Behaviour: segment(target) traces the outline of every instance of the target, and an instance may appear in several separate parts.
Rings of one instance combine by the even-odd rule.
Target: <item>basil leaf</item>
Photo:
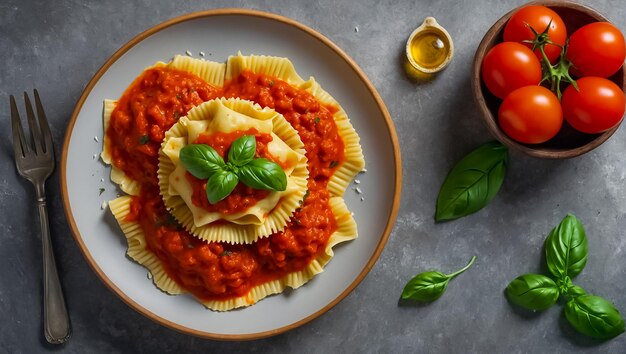
[[[508,162],[508,149],[498,142],[491,142],[481,146],[467,155],[452,168],[441,187],[437,200],[435,221],[451,220],[471,214],[483,208],[495,197],[503,182]]]
[[[197,178],[202,179],[208,179],[216,172],[221,170],[225,165],[225,164],[221,156],[210,146],[203,144],[189,144],[182,148],[179,153],[180,160],[187,171]]]
[[[522,307],[529,310],[544,310],[552,306],[558,300],[559,294],[559,288],[553,280],[545,276],[537,274],[524,274],[513,280],[506,288],[507,297],[511,303]]]
[[[474,255],[465,267],[451,274],[446,275],[437,271],[429,271],[418,274],[411,279],[405,286],[401,295],[402,299],[409,300],[413,300],[423,302],[431,302],[436,300],[443,295],[447,287],[449,281],[465,271],[473,264],[476,259]]]
[[[247,164],[252,161],[255,155],[256,151],[256,141],[255,136],[251,135],[244,135],[233,142],[229,150],[228,157],[228,161],[232,164],[239,167]]]
[[[437,271],[430,271],[421,273],[412,278],[405,286],[401,295],[402,299],[408,299],[423,302],[431,302],[436,300],[443,295],[450,279],[447,275]]]
[[[223,199],[227,197],[234,189],[238,183],[238,179],[237,175],[232,172],[221,170],[219,170],[212,175],[208,180],[206,184],[206,194],[208,199],[211,204],[214,204]]]
[[[558,278],[563,278],[566,276],[573,277],[581,273],[585,266],[588,258],[588,245],[584,229],[581,223],[575,216],[568,214],[557,227],[552,230],[545,241],[545,248],[547,265],[551,274]]]
[[[279,165],[264,158],[258,158],[239,168],[239,177],[242,182],[248,186],[257,189],[277,191],[285,191],[287,184],[287,176]]]
[[[616,308],[609,302],[601,297],[590,295],[582,295],[572,298],[565,306],[564,313],[569,323],[579,332],[588,336],[599,339],[610,339],[624,332],[625,328],[624,320]]]

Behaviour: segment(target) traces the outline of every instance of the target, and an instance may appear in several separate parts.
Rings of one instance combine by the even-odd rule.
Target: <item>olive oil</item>
[[[433,17],[426,17],[422,24],[413,31],[409,37],[406,44],[406,55],[404,61],[405,70],[409,79],[418,82],[428,81],[434,77],[434,74],[442,70],[448,65],[452,58],[454,53],[454,46],[451,37],[444,27],[439,25]]]
[[[410,43],[410,55],[417,65],[425,69],[435,69],[444,63],[450,51],[450,46],[446,37],[436,30],[427,30],[416,34]]]

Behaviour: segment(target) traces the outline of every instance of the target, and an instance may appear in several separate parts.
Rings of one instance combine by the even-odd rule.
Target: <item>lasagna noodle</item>
[[[244,56],[238,53],[238,55],[229,57],[226,67],[226,81],[236,78],[244,70],[270,75],[287,82],[297,88],[305,90],[312,94],[320,103],[339,108],[333,117],[338,128],[338,132],[344,143],[344,161],[337,169],[329,181],[328,188],[332,196],[342,196],[352,180],[366,166],[359,138],[346,113],[337,101],[316,82],[312,77],[306,82],[297,74],[293,65],[289,59],[276,57],[262,56]]]
[[[352,125],[346,113],[337,101],[316,82],[313,77],[300,88],[307,91],[317,98],[322,104],[330,106],[337,107],[338,111],[333,116],[339,133],[344,143],[344,161],[337,169],[329,180],[328,189],[332,196],[342,196],[350,183],[356,175],[364,169],[365,163],[359,137]]]
[[[103,149],[101,154],[101,158],[104,163],[111,165],[111,172],[110,177],[113,182],[119,185],[121,190],[130,195],[138,196],[141,188],[140,183],[130,178],[121,170],[111,163],[112,159],[107,131],[108,131],[111,115],[117,105],[118,100],[114,100],[104,99],[103,120],[104,126]]]
[[[268,296],[282,292],[287,287],[295,289],[305,284],[317,274],[323,272],[323,268],[334,255],[333,247],[340,243],[357,238],[357,226],[342,197],[332,197],[329,202],[337,224],[337,230],[331,235],[325,248],[305,269],[290,273],[279,279],[271,281],[255,286],[246,295],[226,300],[201,301],[204,306],[215,311],[226,311],[236,308],[252,305]],[[146,249],[146,243],[145,236],[139,224],[135,222],[125,221],[130,209],[131,196],[122,196],[109,203],[110,208],[126,237],[128,244],[127,255],[134,260],[148,269],[156,286],[167,294],[174,295],[186,293],[166,272],[160,261],[153,253]]]
[[[304,147],[295,129],[288,124],[283,116],[270,109],[263,109],[249,101],[237,99],[217,99],[202,104],[194,108],[167,132],[162,148],[159,153],[159,169],[158,174],[160,190],[165,204],[171,213],[190,233],[203,240],[209,241],[233,243],[252,243],[261,237],[265,237],[282,230],[306,193],[308,173]],[[265,198],[244,211],[228,215],[209,211],[194,205],[191,199],[192,190],[185,176],[186,171],[178,161],[179,150],[189,142],[193,141],[204,131],[211,133],[213,129],[224,132],[248,129],[254,127],[261,131],[268,128],[275,139],[268,146],[268,150],[281,160],[290,159],[292,166],[285,170],[288,177],[287,190],[280,192],[272,192]],[[238,116],[235,112],[246,113],[248,117]],[[223,107],[229,110],[219,113]],[[214,224],[218,220],[229,221]]]
[[[222,87],[224,83],[225,68],[225,64],[209,61],[202,59],[196,59],[188,56],[176,55],[172,61],[168,65],[168,67],[179,70],[188,72],[194,74],[213,86]]]
[[[177,55],[170,63],[157,62],[152,66],[145,69],[146,70],[153,68],[166,66],[175,69],[188,72],[198,76],[210,84],[220,87],[224,84],[225,63],[219,63]],[[104,163],[111,165],[111,173],[110,177],[113,182],[119,185],[121,190],[130,195],[138,196],[141,188],[140,184],[128,176],[121,170],[111,163],[111,152],[108,143],[107,132],[112,114],[119,101],[116,100],[105,99],[103,113],[103,146],[101,154],[101,158]]]
[[[122,196],[109,202],[109,206],[113,214],[121,228],[126,238],[128,246],[127,251],[127,256],[147,268],[154,283],[157,287],[168,294],[173,295],[181,294],[185,292],[166,272],[160,261],[155,254],[147,249],[145,235],[139,223],[132,221],[127,221],[126,218],[130,211],[131,196]]]
[[[226,68],[226,81],[236,78],[239,74],[245,70],[249,70],[256,73],[260,73],[273,76],[297,87],[305,83],[305,82],[297,73],[291,61],[287,58],[264,56],[255,56],[257,55],[243,56],[240,51],[237,56],[230,56],[227,61]]]

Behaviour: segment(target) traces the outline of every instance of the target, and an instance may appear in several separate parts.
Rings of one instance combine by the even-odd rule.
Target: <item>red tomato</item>
[[[561,105],[556,95],[546,88],[541,86],[525,86],[514,91],[505,98],[499,110],[498,119],[501,128],[508,136],[517,141],[528,144],[537,144],[545,142],[555,136],[559,131],[562,125],[563,117]]]
[[[488,52],[483,61],[481,70],[482,78],[489,91],[499,98],[504,98],[511,92],[520,87],[531,85],[537,85],[540,81],[542,77],[542,73],[541,64],[530,49],[520,43],[512,42],[504,42],[495,46]]]
[[[535,36],[532,31],[531,26],[536,32],[541,33],[549,26],[548,35],[549,39],[553,44],[547,44],[544,49],[547,57],[553,63],[560,57],[561,49],[565,44],[567,36],[567,32],[564,22],[558,14],[552,10],[544,6],[536,6],[527,6],[522,8],[512,15],[505,28],[503,37],[504,41],[521,42],[525,40],[534,40]],[[542,61],[543,57],[540,50],[536,49],[534,52],[538,59]],[[531,43],[524,43],[525,46],[532,49]]]
[[[585,77],[576,81],[578,85],[579,92],[571,85],[566,89],[562,96],[563,114],[568,123],[581,132],[590,133],[599,133],[611,129],[619,123],[624,115],[626,104],[624,93],[617,85],[607,79],[596,77]]]
[[[572,34],[569,40],[566,56],[573,64],[572,72],[578,76],[594,76],[606,78],[616,73],[623,64],[626,56],[626,47],[624,37],[618,28],[607,22],[595,22],[584,26],[579,29]]]

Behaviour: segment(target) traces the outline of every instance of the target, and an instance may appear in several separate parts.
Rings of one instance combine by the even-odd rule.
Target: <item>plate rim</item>
[[[234,341],[260,339],[280,334],[303,325],[317,318],[335,306],[359,285],[376,263],[389,237],[396,220],[400,204],[402,175],[401,155],[396,131],[391,117],[380,95],[357,63],[333,42],[317,31],[295,20],[274,13],[257,10],[237,8],[222,8],[186,13],[155,25],[135,36],[116,51],[100,68],[89,81],[76,104],[66,129],[62,149],[60,179],[61,193],[64,211],[72,234],[88,264],[102,282],[129,307],[146,317],[159,324],[182,333],[208,339]],[[118,59],[136,45],[152,35],[174,25],[196,19],[217,16],[248,16],[271,20],[286,24],[311,36],[334,51],[353,70],[372,96],[384,118],[392,145],[395,169],[394,192],[391,208],[385,228],[372,255],[365,266],[353,281],[338,296],[323,307],[304,318],[285,326],[265,331],[242,334],[228,334],[212,333],[187,327],[157,315],[129,297],[109,279],[95,261],[87,248],[77,227],[70,205],[66,180],[67,176],[67,156],[71,137],[76,121],[85,101],[98,81]]]

